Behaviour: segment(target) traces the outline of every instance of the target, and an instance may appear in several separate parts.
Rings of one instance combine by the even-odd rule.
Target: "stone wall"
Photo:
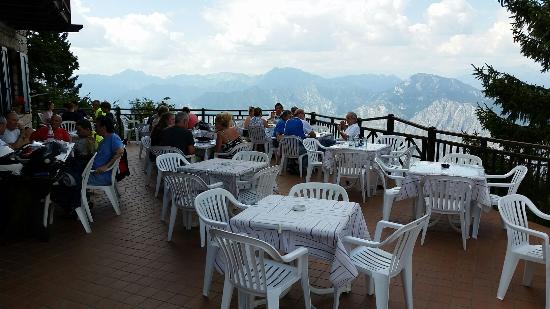
[[[15,50],[19,52],[27,53],[26,40],[26,36],[25,38],[26,31],[18,31],[10,28],[1,23],[0,24],[0,46],[4,46],[10,49]]]

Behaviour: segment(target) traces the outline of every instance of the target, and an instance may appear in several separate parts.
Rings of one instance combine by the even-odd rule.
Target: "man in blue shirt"
[[[114,162],[123,155],[124,150],[124,146],[119,136],[114,133],[114,124],[111,119],[105,116],[99,116],[96,120],[96,132],[103,137],[103,138],[98,147],[96,156],[93,163],[92,168],[95,172],[91,173],[88,180],[88,184],[91,185],[105,186],[111,184],[111,170],[107,170],[114,164]]]
[[[278,147],[280,139],[284,136],[284,134],[286,122],[290,117],[291,116],[291,112],[287,110],[286,110],[281,113],[278,121],[277,122],[273,132],[273,137],[276,139],[273,139],[273,145],[274,147]]]
[[[306,137],[305,134],[303,124],[301,119],[296,116],[298,115],[293,115],[295,116],[287,121],[286,122],[286,127],[285,125],[284,135],[287,136],[293,135],[303,139]]]

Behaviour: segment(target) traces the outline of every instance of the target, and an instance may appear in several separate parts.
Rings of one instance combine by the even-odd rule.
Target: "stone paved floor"
[[[26,239],[0,246],[0,308],[216,308],[220,306],[223,277],[215,273],[210,298],[204,298],[201,293],[205,254],[205,250],[200,247],[197,228],[187,232],[179,224],[174,233],[174,242],[166,242],[167,225],[159,220],[161,200],[154,198],[152,186],[147,187],[142,164],[137,156],[137,146],[128,146],[131,175],[120,183],[122,215],[117,216],[104,198],[99,195],[93,196],[96,206],[93,210],[95,221],[92,234],[86,235],[78,221],[56,216],[48,242]],[[519,265],[504,301],[496,300],[496,293],[506,246],[506,233],[501,229],[497,212],[493,211],[483,216],[478,240],[468,240],[468,251],[462,251],[460,235],[442,223],[429,229],[424,247],[417,244],[413,259],[414,308],[543,308],[545,303],[544,268],[537,265],[532,288],[521,286],[523,264]],[[353,282],[352,292],[341,297],[341,308],[375,307],[375,296],[367,296],[363,276]],[[381,217],[381,194],[361,205],[372,235],[376,224]],[[319,286],[328,286],[327,266],[326,262],[311,260],[310,265],[311,282]],[[389,308],[405,308],[400,278],[392,279]],[[297,286],[280,302],[283,308],[302,308],[301,289]],[[410,222],[410,202],[395,204],[391,221]],[[279,177],[280,194],[286,194],[291,186],[301,180],[295,176],[286,175]],[[332,297],[313,295],[313,304],[318,308],[331,308]],[[350,196],[353,201],[360,201],[360,192],[351,191]],[[548,233],[548,228],[532,225]],[[236,307],[236,295],[231,306]]]

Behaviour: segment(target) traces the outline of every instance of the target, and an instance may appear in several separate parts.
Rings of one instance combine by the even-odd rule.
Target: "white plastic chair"
[[[416,150],[416,146],[412,146],[408,148],[401,151],[394,151],[386,155],[382,154],[378,156],[385,160],[383,161],[388,163],[386,164],[392,168],[399,168],[408,170],[410,166],[412,155]]]
[[[221,308],[229,309],[234,288],[247,297],[249,305],[253,303],[254,296],[266,298],[268,308],[279,308],[279,299],[290,287],[300,280],[304,295],[305,308],[311,308],[310,290],[308,274],[308,249],[301,247],[283,256],[281,256],[273,246],[261,240],[221,230],[215,229],[211,231],[225,257],[225,277]],[[240,300],[244,298],[239,296]]]
[[[223,186],[222,182],[215,183],[211,185],[207,185],[201,178],[195,175],[184,173],[169,173],[165,178],[166,187],[171,194],[171,206],[169,226],[167,238],[167,241],[171,241],[174,227],[177,216],[178,209],[183,210],[183,221],[187,230],[191,229],[192,214],[195,213],[195,197],[199,194],[213,188],[218,188]],[[163,205],[161,217],[164,220],[167,209],[167,203]]]
[[[151,141],[150,136],[145,136],[141,138],[140,148],[139,155],[139,159],[141,159],[143,150],[145,149],[146,157],[148,159],[147,157],[149,153],[149,151],[151,147]]]
[[[227,229],[230,217],[230,212],[228,207],[232,204],[241,209],[245,209],[250,206],[239,203],[230,192],[221,188],[215,188],[198,194],[195,199],[195,209],[199,217],[200,226],[201,246],[207,245],[207,251],[203,289],[203,295],[208,296],[209,289],[211,284],[215,261],[219,248],[210,235],[210,229]]]
[[[541,232],[536,230],[530,229],[528,225],[527,208],[538,217],[545,220],[550,220],[550,215],[541,212],[527,197],[517,194],[512,194],[501,198],[498,202],[498,209],[507,231],[507,248],[497,293],[497,298],[503,300],[516,268],[519,260],[525,260],[525,267],[523,277],[523,285],[530,286],[532,281],[535,263],[545,264],[546,286],[546,309],[550,304],[550,265],[548,264],[549,244],[549,238],[547,233]],[[536,238],[540,244],[531,244],[531,238]]]
[[[105,186],[89,185],[88,181],[90,174],[95,171],[91,169],[95,158],[95,154],[86,167],[82,175],[81,200],[82,205],[86,211],[88,218],[90,222],[94,222],[89,207],[86,194],[86,189],[98,189],[103,191],[107,196],[116,214],[120,215],[121,212],[119,203],[118,192],[116,188],[116,174],[118,170],[120,158],[115,161],[106,171],[111,171],[111,183]]]
[[[426,226],[430,217],[426,215],[406,225],[385,221],[378,221],[376,228],[374,241],[367,240],[348,236],[344,237],[343,241],[349,244],[359,246],[350,251],[350,256],[354,264],[360,272],[364,273],[369,276],[370,280],[369,289],[369,294],[372,294],[373,284],[376,296],[376,308],[381,309],[388,307],[390,279],[401,273],[402,285],[403,285],[406,304],[406,308],[413,309],[412,268],[412,256],[418,235],[423,227]],[[397,230],[381,242],[381,236],[384,228],[391,228]],[[393,246],[393,251],[389,252],[381,249],[383,247],[390,247]]]
[[[214,153],[214,158],[218,158],[219,156],[226,157],[232,157],[239,152],[244,151],[252,151],[253,149],[253,145],[252,143],[244,142],[232,148],[229,152],[223,153]]]
[[[284,136],[282,140],[280,141],[279,146],[279,150],[281,155],[280,168],[279,174],[286,170],[287,164],[288,159],[298,159],[299,170],[300,178],[302,177],[302,158],[307,155],[307,152],[303,154],[300,154],[300,145],[302,145],[302,140],[296,136],[292,135],[290,136]]]
[[[442,176],[427,176],[422,180],[421,185],[423,196],[423,200],[426,204],[426,213],[430,218],[432,213],[436,213],[444,215],[458,215],[460,220],[463,250],[466,250],[466,241],[469,236],[469,231],[471,215],[470,214],[471,191],[473,186],[472,180],[467,178]],[[427,224],[423,230],[421,243],[424,244],[424,242],[428,226]],[[451,221],[449,217],[449,221],[454,228]]]
[[[157,175],[156,187],[155,192],[155,197],[157,197],[159,192],[163,177],[163,172],[177,172],[178,167],[184,166],[190,164],[187,160],[182,154],[178,153],[166,153],[160,155],[156,157],[156,165],[158,170]]]
[[[76,122],[74,121],[62,121],[60,127],[66,130],[69,134],[77,132],[76,131]]]
[[[320,168],[323,172],[325,182],[327,182],[328,174],[323,168],[324,152],[318,149],[325,149],[316,138],[305,138],[302,142],[307,152],[308,160],[307,172],[306,177],[306,182],[309,182],[311,180],[311,176],[314,168]]]
[[[380,144],[385,144],[390,146],[392,152],[399,152],[404,150],[406,146],[406,140],[403,136],[391,135],[382,135],[380,136],[379,136],[375,139],[375,143]]]
[[[250,189],[238,190],[238,200],[243,203],[251,205],[256,203],[263,198],[269,195],[273,194],[275,188],[277,184],[277,179],[279,168],[277,165],[265,168],[257,172],[249,181],[243,182],[238,183],[239,187],[244,186],[242,185],[250,184]]]
[[[336,184],[340,185],[342,178],[355,179],[359,179],[362,192],[362,199],[365,203],[366,195],[365,197],[366,187],[364,187],[369,185],[368,180],[367,173],[370,168],[370,161],[365,153],[359,152],[340,152],[335,155],[336,162],[337,178]]]
[[[179,148],[170,146],[151,146],[150,149],[150,153],[157,157],[163,154],[172,153],[176,153],[181,155],[185,157],[187,161],[195,162],[194,161],[194,155],[190,156],[185,156],[185,155]],[[156,164],[156,159],[154,162],[150,162],[149,158],[148,157],[149,164],[147,169],[146,172],[148,178],[147,185],[149,184],[152,174],[152,170],[157,167]]]
[[[262,162],[268,162],[269,160],[268,156],[266,153],[255,151],[240,151],[234,155],[232,159],[235,160],[245,161]]]
[[[249,127],[248,130],[248,136],[250,140],[253,145],[253,149],[257,149],[256,145],[262,145],[264,146],[264,150],[267,154],[268,149],[268,145],[267,144],[271,142],[266,135],[264,127],[256,126]]]
[[[482,159],[479,157],[474,155],[461,153],[449,153],[439,160],[439,162],[446,163],[450,163],[466,165],[470,165],[483,166]]]
[[[335,200],[349,201],[349,197],[347,192],[344,188],[339,185],[330,183],[309,182],[307,183],[300,183],[293,186],[290,191],[288,195],[290,196],[312,198],[318,199]]]
[[[389,221],[394,199],[398,196],[401,189],[402,182],[405,178],[404,174],[408,170],[402,169],[389,167],[380,158],[375,158],[375,163],[374,168],[378,173],[379,177],[382,181],[384,191],[383,204],[383,211],[382,220]],[[390,188],[389,184],[390,180],[395,182],[396,186]]]

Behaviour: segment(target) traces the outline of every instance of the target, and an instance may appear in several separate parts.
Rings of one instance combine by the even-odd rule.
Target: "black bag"
[[[203,121],[199,121],[195,126],[195,129],[207,131],[212,131],[211,125]]]
[[[45,144],[39,148],[29,149],[30,145],[20,150],[18,157],[23,160],[28,159],[28,162],[24,166],[24,173],[31,175],[47,175],[53,172],[56,172],[58,168],[58,163],[56,157],[58,155],[62,152],[62,146],[58,143],[54,142],[50,142]]]

